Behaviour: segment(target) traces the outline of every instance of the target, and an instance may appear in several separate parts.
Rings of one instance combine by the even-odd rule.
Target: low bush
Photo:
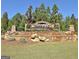
[[[27,43],[26,38],[21,38],[20,41],[22,43],[26,43],[26,41]]]
[[[9,36],[8,39],[8,41],[15,41],[15,38],[13,36]]]
[[[4,36],[2,34],[1,36],[1,40],[4,40]]]
[[[15,33],[15,35],[18,35],[20,33]]]

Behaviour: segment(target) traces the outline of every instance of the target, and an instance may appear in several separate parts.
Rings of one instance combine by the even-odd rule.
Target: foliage
[[[75,24],[75,18],[74,14],[72,14],[71,19],[71,21],[72,19],[71,24]]]
[[[53,14],[59,13],[58,12],[58,7],[55,3],[52,9],[53,10]]]
[[[26,13],[26,15],[28,19],[28,23],[31,23],[32,21],[32,6],[30,5]]]
[[[8,16],[7,12],[5,12],[2,17],[1,20],[1,29],[2,27],[1,31],[3,32],[6,32],[7,31],[8,23]]]
[[[69,25],[74,25],[75,30],[77,33],[78,29],[78,21],[74,15],[73,13],[71,17],[70,16],[66,16],[66,19],[65,17],[64,19],[62,14],[58,12],[59,10],[58,6],[55,4],[53,6],[51,10],[49,6],[46,8],[44,4],[42,3],[39,7],[34,10],[33,11],[33,7],[30,5],[25,14],[26,15],[21,15],[20,13],[16,13],[12,18],[11,20],[8,20],[8,16],[7,12],[4,13],[1,19],[1,32],[5,33],[6,31],[11,29],[12,25],[16,25],[17,30],[20,31],[24,31],[25,23],[27,24],[27,28],[30,28],[30,24],[34,23],[38,21],[45,21],[49,22],[53,24],[58,23],[60,24],[60,27],[61,31],[67,31],[69,29]]]
[[[64,21],[62,21],[60,25],[61,25],[60,28],[62,31],[66,31],[67,30],[66,26],[66,22]]]
[[[39,8],[36,8],[34,13],[33,14],[35,21],[49,21],[49,16],[48,18],[49,14],[47,13],[51,11],[47,10],[46,9],[44,5],[45,4],[41,4]]]
[[[12,20],[9,20],[8,23],[8,30],[11,30],[12,24],[13,26]]]
[[[19,13],[17,13],[14,17],[13,15],[12,22],[12,23],[16,25],[18,31],[24,31],[24,28],[25,24],[27,21],[26,17],[22,15]]]
[[[58,9],[59,10],[57,5],[55,3],[52,9],[51,20],[51,22],[56,23],[60,23],[63,17],[61,13],[58,13]]]
[[[27,24],[27,28],[30,28],[31,25],[29,24]]]
[[[13,36],[9,36],[8,39],[8,41],[15,41],[15,38]]]
[[[76,18],[74,26],[76,32],[78,33],[78,20]]]
[[[21,22],[22,18],[20,13],[17,13],[17,14],[13,16],[12,20],[13,24],[17,25]]]
[[[73,24],[76,32],[78,32],[78,21],[75,17],[73,13],[71,17],[71,24]]]
[[[1,35],[1,40],[4,40],[4,35]]]
[[[24,23],[20,23],[17,28],[18,31],[24,31],[25,24]]]
[[[69,28],[70,23],[71,25],[71,18],[68,16],[67,16],[65,21],[66,29],[67,31]]]
[[[24,37],[20,39],[21,44],[22,43],[26,43],[26,41],[27,43],[26,38],[24,38]]]

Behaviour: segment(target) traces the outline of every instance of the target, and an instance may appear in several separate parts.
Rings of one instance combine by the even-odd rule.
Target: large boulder
[[[30,39],[34,42],[39,42],[39,38],[34,38],[36,39]]]
[[[46,39],[45,42],[48,42],[49,40],[50,39]]]
[[[75,34],[74,33],[73,41],[76,41],[78,38],[79,37]]]
[[[10,41],[15,41],[16,40],[14,36],[8,36],[7,40]]]
[[[38,41],[45,42],[49,41],[50,40],[45,37],[39,36],[36,34],[32,34],[31,36],[31,40],[34,42],[40,42]]]
[[[39,36],[36,34],[32,34],[31,37],[33,39],[37,38]]]
[[[46,38],[47,37],[40,37],[40,41],[45,42]]]
[[[1,40],[4,40],[4,35],[1,35]]]

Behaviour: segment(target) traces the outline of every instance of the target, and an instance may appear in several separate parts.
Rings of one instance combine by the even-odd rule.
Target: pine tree
[[[8,16],[7,12],[5,12],[2,17],[1,20],[1,25],[2,31],[6,32],[8,27]]]

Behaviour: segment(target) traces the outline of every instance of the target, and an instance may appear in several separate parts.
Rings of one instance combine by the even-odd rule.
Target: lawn
[[[12,45],[8,44],[10,45],[6,44],[2,44],[1,48],[2,50],[1,49],[2,55],[9,56],[12,58],[10,59],[78,59],[78,46],[77,48],[78,44],[76,40],[76,42],[65,41],[67,42],[50,42],[38,43],[27,45],[29,44],[22,44]]]

